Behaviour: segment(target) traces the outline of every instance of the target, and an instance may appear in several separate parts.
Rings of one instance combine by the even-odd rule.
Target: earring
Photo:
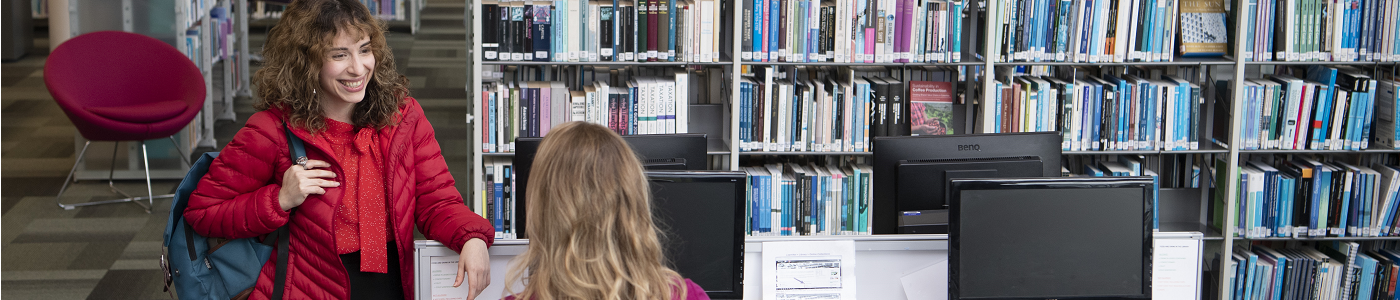
[[[316,89],[313,89],[313,95],[317,94]]]

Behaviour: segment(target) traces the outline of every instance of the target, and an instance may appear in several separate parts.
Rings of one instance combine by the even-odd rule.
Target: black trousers
[[[390,242],[388,246],[388,273],[381,273],[361,272],[361,255],[360,251],[339,255],[349,275],[351,300],[388,299],[404,299],[404,291],[401,280],[402,276],[400,269],[399,254],[394,243]]]

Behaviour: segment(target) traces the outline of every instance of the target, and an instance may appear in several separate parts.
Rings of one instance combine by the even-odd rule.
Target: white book
[[[655,134],[654,125],[656,117],[654,112],[656,104],[652,101],[650,88],[651,86],[649,78],[645,77],[639,77],[632,79],[636,82],[638,125],[638,134]]]
[[[607,81],[597,81],[598,89],[598,100],[597,102],[599,115],[598,117],[602,124],[616,125],[618,124],[609,124],[611,112],[609,101],[609,97],[613,94],[612,88]]]
[[[846,58],[847,54],[848,39],[847,35],[849,28],[849,24],[852,20],[846,15],[849,6],[856,1],[849,0],[845,1],[837,1],[834,6],[835,10],[834,38],[832,57],[834,62],[847,62]]]
[[[675,133],[688,133],[689,129],[688,125],[690,121],[688,108],[689,104],[689,99],[688,95],[690,82],[689,75],[685,70],[675,72],[675,78],[674,82],[675,90],[674,96],[676,109],[674,121],[675,125]]]
[[[762,110],[760,113],[763,117],[763,130],[760,134],[763,138],[759,142],[759,147],[764,151],[773,151],[774,143],[774,123],[773,107],[775,106],[773,94],[776,90],[780,90],[775,88],[774,72],[777,70],[772,67],[768,67],[765,74],[763,89]]]
[[[710,62],[711,57],[715,44],[714,19],[714,0],[700,0],[700,48],[698,49],[700,53],[700,62]]]
[[[1400,173],[1395,169],[1384,165],[1378,164],[1374,167],[1380,174],[1380,183],[1381,185],[1379,189],[1381,193],[1377,202],[1381,203],[1379,212],[1381,217],[1373,218],[1373,220],[1378,220],[1377,225],[1377,231],[1378,235],[1387,233],[1388,227],[1382,225],[1387,225],[1394,226],[1389,223],[1393,220],[1385,217],[1390,217],[1389,213],[1396,204],[1396,197],[1400,187]]]
[[[899,26],[897,22],[898,17],[901,12],[898,11],[898,0],[894,1],[880,1],[882,5],[886,5],[885,23],[886,27],[885,36],[885,48],[886,62],[893,62],[902,56],[896,49],[896,44],[895,40],[901,37],[895,36]]]
[[[1339,86],[1333,89],[1327,92],[1333,94],[1333,106],[1332,111],[1333,115],[1329,125],[1327,138],[1325,142],[1328,150],[1343,150],[1346,142],[1344,135],[1343,124],[1348,114],[1351,93],[1341,91]]]
[[[783,187],[783,183],[788,177],[782,171],[781,165],[773,164],[769,164],[765,166],[768,176],[768,189],[770,193],[769,197],[771,201],[770,206],[773,208],[771,214],[771,228],[776,234],[781,234],[786,228],[782,227],[782,213],[784,210],[782,194]]]
[[[792,121],[792,94],[792,83],[778,83],[778,100],[777,123],[773,123],[775,127],[773,131],[778,136],[774,136],[774,147],[773,151],[787,151],[791,149],[792,143],[791,135]]]
[[[665,114],[665,133],[670,134],[677,133],[676,129],[676,125],[678,106],[684,103],[683,100],[677,100],[676,85],[674,80],[659,79],[658,83],[662,89],[661,95],[661,99],[665,104],[666,109]]]
[[[1115,44],[1111,61],[1118,62],[1126,61],[1127,57],[1127,53],[1131,40],[1130,36],[1134,35],[1130,29],[1131,25],[1137,23],[1131,16],[1137,10],[1137,6],[1131,5],[1136,1],[1122,0],[1117,0],[1118,6],[1114,17],[1116,21],[1115,35]]]
[[[1275,24],[1282,24],[1282,35],[1275,37],[1282,40],[1282,46],[1277,49],[1276,59],[1283,61],[1295,61],[1299,59],[1298,53],[1294,46],[1297,33],[1293,24],[1300,21],[1295,17],[1297,2],[1300,0],[1278,0],[1279,7],[1285,12],[1277,15],[1278,19]]]
[[[582,12],[579,3],[571,1],[565,1],[567,8],[567,16],[566,20],[572,24],[565,24],[568,33],[567,42],[567,46],[564,50],[568,55],[568,61],[579,61],[580,57],[579,52],[581,44],[581,39],[583,35],[582,16]]]
[[[1339,2],[1335,2],[1328,8],[1332,9],[1332,17],[1329,25],[1331,32],[1330,34],[1332,55],[1332,60],[1339,61],[1349,61],[1353,60],[1352,51],[1353,48],[1343,47],[1343,37],[1346,31],[1350,31],[1350,26],[1347,26],[1348,21],[1342,14],[1349,9],[1345,8],[1351,1],[1343,1]],[[1352,32],[1359,35],[1359,30]]]
[[[807,146],[810,142],[808,129],[812,119],[812,114],[813,108],[810,94],[811,82],[804,79],[794,85],[795,101],[794,109],[795,109],[793,120],[794,120],[793,137],[790,143],[792,151],[807,151]]]
[[[1081,80],[1075,80],[1067,86],[1072,89],[1070,102],[1072,106],[1070,116],[1069,131],[1070,143],[1068,147],[1071,151],[1081,151],[1086,149],[1083,140],[1085,135],[1084,133],[1085,111],[1084,94],[1081,89],[1088,84]]]
[[[647,77],[644,84],[646,91],[647,100],[649,103],[649,134],[662,134],[666,133],[664,121],[666,106],[670,105],[664,102],[660,99],[661,89],[655,78]]]
[[[1073,55],[1067,59],[1074,62],[1088,62],[1088,52],[1081,51],[1082,45],[1080,38],[1088,33],[1088,20],[1092,11],[1092,7],[1088,6],[1084,1],[1074,1],[1074,18],[1073,27],[1071,27],[1068,35],[1070,48],[1066,55]]]

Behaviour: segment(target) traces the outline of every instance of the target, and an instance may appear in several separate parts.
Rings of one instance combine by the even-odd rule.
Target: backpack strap
[[[287,274],[289,255],[290,217],[297,210],[294,208],[288,211],[289,215],[288,223],[275,231],[272,236],[264,239],[264,243],[276,242],[277,255],[277,259],[274,283],[274,291],[269,299],[283,299]],[[295,136],[286,122],[284,122],[284,129],[286,133],[291,154],[291,158],[294,164],[304,164],[307,159],[305,148],[302,140]]]

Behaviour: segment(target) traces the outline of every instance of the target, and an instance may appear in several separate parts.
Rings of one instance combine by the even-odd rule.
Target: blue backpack
[[[161,260],[161,267],[165,274],[165,292],[173,286],[180,299],[245,299],[251,293],[262,267],[270,257],[275,245],[279,259],[277,264],[272,299],[282,299],[286,276],[290,225],[285,225],[259,241],[255,238],[230,239],[211,238],[200,235],[185,221],[183,213],[187,206],[189,197],[207,171],[217,152],[209,152],[203,154],[191,167],[177,189],[165,231]],[[300,139],[296,138],[284,123],[294,163],[305,159],[305,149]]]

